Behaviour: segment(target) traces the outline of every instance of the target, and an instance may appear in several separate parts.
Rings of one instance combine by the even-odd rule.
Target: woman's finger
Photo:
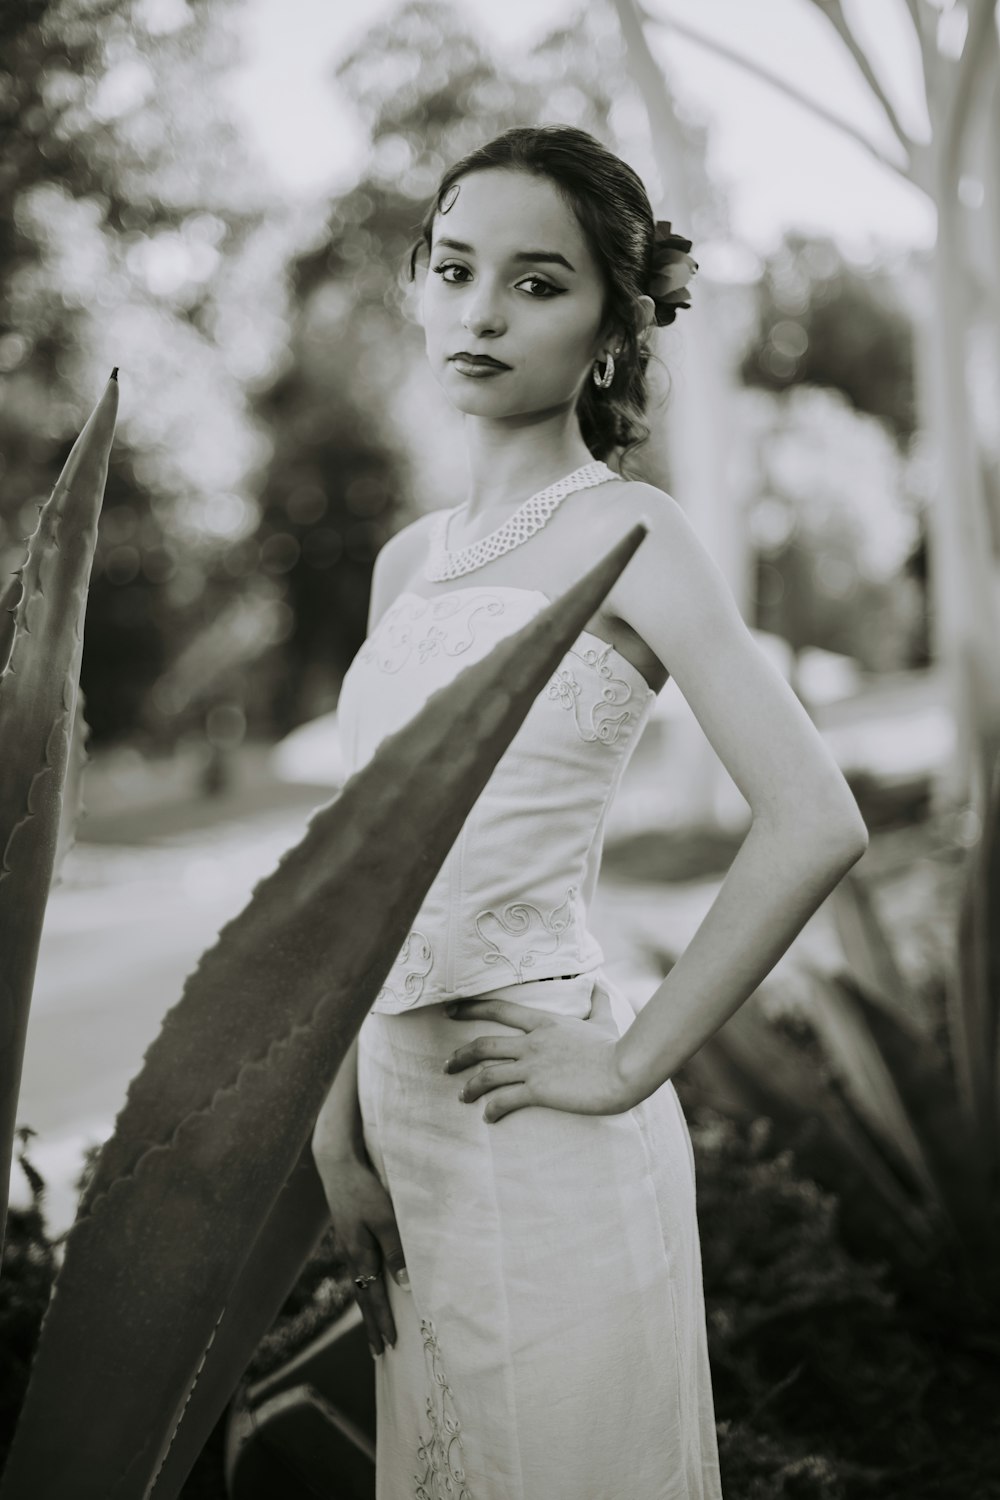
[[[458,1019],[491,1019],[529,1032],[540,1025],[550,1024],[561,1018],[554,1013],[542,1011],[538,1008],[499,998],[474,997],[467,1000],[459,1000],[446,1003],[445,1010],[448,1015]]]
[[[377,1281],[366,1284],[364,1288],[356,1288],[363,1312],[368,1310],[377,1334],[377,1340],[373,1345],[375,1352],[381,1354],[386,1346],[393,1347],[396,1341],[396,1331],[389,1303],[385,1275],[380,1272]]]
[[[533,1103],[528,1086],[522,1082],[497,1089],[487,1101],[484,1107],[483,1118],[489,1122],[494,1122],[510,1112]]]
[[[355,1298],[362,1315],[366,1330],[367,1339],[373,1355],[378,1355],[383,1352],[384,1340],[377,1316],[378,1309],[372,1294],[374,1288],[382,1284],[382,1278],[379,1273],[377,1282],[367,1283],[364,1287],[352,1286]],[[366,1262],[348,1258],[347,1265],[353,1284],[354,1278],[370,1274],[377,1274],[377,1268]]]
[[[491,1059],[515,1060],[520,1056],[525,1042],[525,1037],[484,1035],[475,1038],[459,1047],[448,1059],[445,1066],[445,1071],[450,1072],[458,1071],[476,1062]]]
[[[397,1230],[393,1219],[391,1226],[385,1230],[377,1229],[387,1273],[393,1277],[397,1284],[407,1290],[411,1289],[406,1268],[405,1257]]]
[[[503,1062],[486,1065],[469,1078],[459,1096],[466,1101],[471,1101],[479,1097],[484,1093],[504,1085],[524,1082],[523,1066],[518,1062]]]
[[[586,1019],[596,1022],[608,1030],[610,1034],[618,1035],[618,1030],[614,1015],[610,993],[598,984],[593,991],[590,1013]]]
[[[367,1282],[362,1286],[354,1285],[355,1296],[364,1318],[370,1344],[374,1354],[381,1354],[386,1345],[392,1346],[395,1342],[396,1332],[388,1300],[378,1242],[370,1230],[362,1226],[359,1233],[359,1242],[350,1258],[352,1278],[376,1274],[377,1280]]]
[[[409,1291],[410,1284],[405,1262],[405,1256],[391,1200],[387,1194],[379,1214],[369,1218],[367,1227],[377,1239],[381,1252],[385,1270],[399,1286]],[[383,1286],[387,1324],[387,1342],[391,1345],[395,1343],[396,1330],[386,1286]]]

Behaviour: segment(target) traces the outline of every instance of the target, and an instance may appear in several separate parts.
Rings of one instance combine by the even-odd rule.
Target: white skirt
[[[463,1041],[480,1034],[508,1034],[517,1029],[495,1021],[449,1018],[438,1003],[395,1014],[369,1012],[359,1032],[358,1085],[366,1148],[394,1206],[411,1284],[409,1292],[387,1280],[398,1340],[376,1360],[376,1498],[382,1500],[718,1500],[722,1496],[707,1345],[692,1145],[672,1081],[628,1112],[600,1117],[530,1105],[489,1124],[481,1118],[489,1093],[468,1104],[457,1097],[475,1067],[446,1075],[443,1062]],[[635,1017],[623,992],[601,970],[569,979],[511,985],[487,992],[586,1018],[595,984],[608,991],[620,1033]]]

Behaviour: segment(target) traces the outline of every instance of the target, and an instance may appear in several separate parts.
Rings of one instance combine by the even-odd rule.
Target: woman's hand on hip
[[[478,1063],[482,1065],[467,1081],[460,1096],[465,1103],[489,1094],[482,1116],[488,1123],[527,1105],[539,1105],[575,1113],[610,1114],[623,1112],[638,1102],[628,1096],[619,1065],[618,1034],[608,993],[597,985],[588,1018],[567,1017],[506,999],[477,997],[447,1003],[445,1012],[459,1019],[490,1019],[519,1029],[524,1035],[482,1035],[460,1045],[445,1063],[445,1072],[457,1072]]]

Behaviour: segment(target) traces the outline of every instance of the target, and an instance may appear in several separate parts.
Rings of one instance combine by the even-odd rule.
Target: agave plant
[[[0,1026],[5,1044],[0,1049],[0,1253],[5,1229],[16,1114],[29,1012],[47,896],[72,839],[79,808],[86,733],[79,683],[86,601],[117,413],[119,388],[116,369],[73,447],[27,543],[27,553],[0,602],[0,900]]]
[[[318,1113],[336,1073],[466,817],[538,693],[639,545],[647,528],[639,522],[567,592],[437,693],[311,818],[305,835],[255,887],[247,905],[200,960],[147,1052],[83,1195],[43,1325],[22,1412],[0,1488],[2,1500],[71,1495],[77,1500],[165,1500],[174,1495],[326,1222],[308,1147]]]
[[[263,1378],[239,1387],[228,1412],[225,1447],[226,1488],[231,1500],[252,1500],[256,1496],[280,1494],[283,1500],[304,1500],[318,1494],[336,1494],[339,1500],[369,1500],[374,1492],[376,1451],[375,1368],[368,1349],[366,1328],[356,1302],[352,1298],[348,1306],[300,1350]]]
[[[863,876],[852,871],[829,897],[845,961],[843,970],[831,974],[803,965],[810,987],[806,1026],[797,1035],[767,1022],[759,995],[741,1009],[687,1065],[696,1096],[726,1109],[767,1114],[796,1139],[800,1160],[823,1184],[839,1191],[846,1217],[865,1223],[870,1250],[892,1260],[903,1281],[919,1292],[922,1303],[950,1324],[963,1322],[950,1299],[952,1280],[927,1275],[931,1265],[947,1266],[964,1288],[967,1340],[1000,1353],[995,1311],[1000,1282],[1000,1186],[998,1182],[998,1099],[997,1022],[1000,998],[1000,763],[998,756],[973,847],[966,852],[952,957],[945,982],[946,1020],[934,1036],[911,1018],[918,1010],[897,959],[892,939]]]

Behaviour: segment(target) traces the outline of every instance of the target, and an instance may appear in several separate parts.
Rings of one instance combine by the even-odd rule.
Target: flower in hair
[[[656,221],[651,269],[647,293],[654,301],[656,326],[664,326],[674,321],[678,308],[691,306],[688,284],[697,272],[699,264],[688,253],[692,247],[692,241],[672,231],[670,221]]]

